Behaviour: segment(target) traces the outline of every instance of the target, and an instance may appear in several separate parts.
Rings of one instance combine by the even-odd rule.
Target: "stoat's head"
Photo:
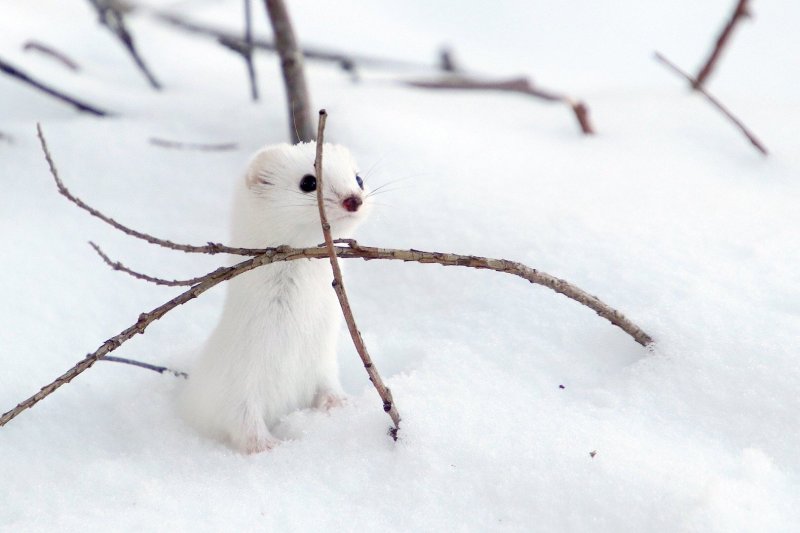
[[[258,247],[286,244],[297,247],[313,246],[323,242],[317,202],[318,181],[314,168],[316,142],[295,145],[283,144],[268,146],[259,151],[251,161],[237,200],[234,235],[236,245]],[[325,143],[323,154],[323,196],[326,213],[334,239],[353,236],[350,234],[367,215],[371,207],[365,186],[352,155],[345,147]]]

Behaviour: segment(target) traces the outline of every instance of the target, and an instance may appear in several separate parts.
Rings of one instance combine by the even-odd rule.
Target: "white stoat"
[[[181,407],[188,421],[204,433],[224,440],[243,452],[252,453],[270,449],[278,443],[269,430],[283,416],[294,410],[311,407],[327,409],[340,403],[342,395],[335,350],[341,314],[331,282],[332,276],[329,261],[304,259],[265,265],[230,280],[222,317],[206,344],[181,396]],[[265,147],[252,158],[244,179],[237,186],[233,215],[232,246],[256,248],[276,246],[311,247],[323,242],[316,197],[316,179],[313,166],[316,142],[295,145],[282,144]],[[323,160],[324,203],[334,239],[348,236],[367,215],[370,207],[364,185],[350,152],[342,146],[325,144]]]

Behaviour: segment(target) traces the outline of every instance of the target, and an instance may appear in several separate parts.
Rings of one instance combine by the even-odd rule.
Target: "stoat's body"
[[[250,453],[270,449],[278,443],[269,430],[283,416],[294,410],[308,407],[327,408],[340,403],[342,394],[335,351],[341,314],[332,285],[330,264],[324,260],[296,260],[263,266],[231,280],[221,319],[207,342],[182,394],[181,403],[188,420],[203,432],[227,441],[240,450]],[[316,246],[323,241],[318,212],[314,171],[315,142],[296,145],[277,145],[264,148],[253,157],[244,180],[237,187],[234,209],[232,244],[241,247],[259,248],[283,245],[298,247]],[[325,144],[323,161],[324,202],[334,238],[346,237],[367,215],[366,195],[353,158],[344,147]]]

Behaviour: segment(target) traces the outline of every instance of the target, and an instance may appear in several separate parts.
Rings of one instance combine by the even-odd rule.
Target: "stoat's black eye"
[[[315,176],[308,174],[303,177],[300,181],[299,185],[301,190],[305,192],[311,192],[316,190],[317,183]]]
[[[364,186],[363,187],[363,182],[362,178],[358,175],[356,175],[356,180],[359,187],[363,190]]]

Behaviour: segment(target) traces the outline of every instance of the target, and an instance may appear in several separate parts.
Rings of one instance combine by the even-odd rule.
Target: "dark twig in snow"
[[[252,27],[251,0],[243,0],[245,17],[245,40],[246,46],[244,56],[250,81],[251,95],[253,101],[258,101],[259,95],[257,81],[253,59],[253,40]]]
[[[43,43],[37,41],[29,40],[24,44],[23,49],[26,51],[34,50],[55,59],[64,66],[73,71],[79,71],[79,65],[63,53]]]
[[[188,378],[188,373],[182,371],[178,371],[167,367],[154,365],[139,361],[126,358],[111,356],[107,356],[100,359],[100,360],[131,365],[155,371],[161,374],[168,373],[173,375],[176,377]]]
[[[310,112],[310,100],[305,78],[303,63],[303,56],[300,51],[284,0],[264,0],[274,34],[278,54],[280,59],[289,113],[290,129],[290,137],[293,143],[312,141],[314,136]]]
[[[701,86],[695,87],[695,81],[690,75],[683,71],[677,66],[660,53],[656,52],[655,56],[657,60],[666,66],[675,73],[688,81],[695,91],[700,93],[718,110],[734,124],[746,137],[755,148],[764,155],[768,155],[767,149],[743,123],[717,99]]]
[[[584,103],[573,99],[565,95],[540,89],[534,86],[527,77],[522,77],[499,81],[495,80],[491,81],[480,80],[462,75],[451,75],[438,80],[415,80],[403,82],[410,86],[429,89],[498,91],[511,92],[532,96],[543,100],[567,104],[574,113],[583,134],[588,135],[595,133],[589,120],[588,109]]]
[[[152,137],[149,140],[150,144],[164,148],[175,149],[195,150],[202,151],[228,151],[237,149],[238,147],[237,143],[198,143],[174,141]]]
[[[0,58],[0,71],[5,73],[47,94],[71,105],[80,111],[89,113],[98,116],[107,116],[111,114],[109,112],[84,102],[70,96],[39,81],[32,78],[27,74]]]
[[[123,2],[118,2],[115,0],[89,0],[92,5],[95,9],[98,15],[99,22],[111,31],[119,40],[123,45],[139,69],[143,74],[154,89],[161,90],[161,85],[149,69],[142,58],[137,49],[132,36],[125,25],[124,14],[126,7]]]
[[[390,431],[390,435],[396,440],[401,419],[394,402],[391,391],[384,383],[368,352],[366,345],[357,327],[346,292],[331,233],[331,229],[325,211],[323,193],[323,154],[324,130],[327,117],[325,110],[320,110],[319,115],[319,120],[317,133],[316,154],[314,165],[317,184],[317,201],[321,225],[333,275],[333,287],[337,296],[352,340],[370,379],[383,402],[384,411],[388,413],[394,424]]]
[[[728,42],[737,23],[743,19],[749,17],[748,0],[739,0],[730,17],[720,34],[711,53],[692,83],[692,87],[697,90],[701,88],[715,67],[724,48]]]

